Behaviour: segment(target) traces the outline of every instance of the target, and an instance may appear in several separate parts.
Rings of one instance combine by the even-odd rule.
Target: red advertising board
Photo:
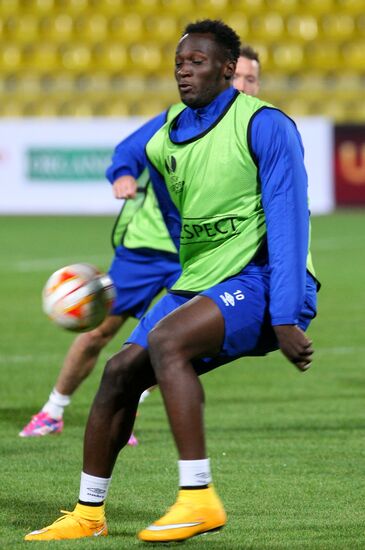
[[[335,127],[335,188],[336,204],[340,206],[348,206],[365,205],[365,125],[339,125]]]

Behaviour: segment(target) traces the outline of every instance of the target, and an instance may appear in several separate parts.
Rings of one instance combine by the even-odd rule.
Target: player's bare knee
[[[181,357],[182,351],[176,338],[173,338],[170,330],[163,324],[159,324],[148,334],[148,342],[150,354],[155,369],[157,364],[161,370],[163,368],[168,369],[169,365],[173,364],[176,359]]]

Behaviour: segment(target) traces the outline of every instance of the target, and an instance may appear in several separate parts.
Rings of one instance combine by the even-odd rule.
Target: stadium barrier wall
[[[339,125],[335,127],[335,150],[334,154],[335,160],[335,189],[336,203],[340,206],[346,206],[365,205],[365,126],[357,125]]]
[[[4,119],[0,124],[0,214],[116,214],[120,208],[120,201],[115,200],[104,176],[105,170],[110,163],[112,153],[116,144],[140,126],[146,120],[139,117],[134,118],[62,119]],[[296,122],[301,133],[305,150],[305,161],[309,179],[310,208],[313,214],[322,214],[330,212],[334,209],[333,157],[333,127],[329,120],[322,118],[298,118]]]

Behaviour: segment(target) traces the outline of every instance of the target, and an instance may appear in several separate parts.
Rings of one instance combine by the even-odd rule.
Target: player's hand
[[[278,340],[280,349],[290,362],[291,362],[301,371],[307,370],[311,365],[312,357],[313,353],[312,342],[298,326],[294,325],[279,325],[273,327]]]
[[[135,198],[137,191],[137,183],[136,179],[132,176],[128,175],[124,175],[116,179],[112,185],[114,197],[118,199],[128,199]]]

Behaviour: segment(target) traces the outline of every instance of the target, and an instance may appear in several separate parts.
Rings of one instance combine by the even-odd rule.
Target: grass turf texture
[[[183,546],[216,549],[329,549],[364,549],[364,483],[365,442],[364,433],[364,317],[365,302],[364,211],[347,211],[313,219],[312,246],[318,275],[324,285],[319,295],[319,315],[309,330],[316,352],[312,370],[302,375],[277,352],[265,358],[244,359],[205,376],[207,437],[215,484],[227,510],[229,523],[220,534],[190,539]],[[22,547],[24,534],[48,524],[59,516],[59,508],[72,510],[77,498],[82,459],[82,443],[85,421],[106,358],[116,350],[134,325],[132,320],[103,353],[95,372],[76,394],[65,416],[65,432],[61,435],[26,440],[17,436],[20,429],[42,405],[54,383],[64,355],[74,336],[53,325],[41,312],[40,295],[43,284],[53,270],[69,263],[87,261],[107,270],[112,255],[108,237],[114,221],[107,217],[1,217],[0,222],[1,247],[0,270],[1,335],[0,364],[1,371],[0,400],[1,483],[0,546],[6,550]],[[125,449],[116,466],[107,506],[110,536],[105,539],[58,542],[62,549],[88,548],[127,549],[144,545],[135,538],[136,532],[155,519],[174,501],[177,484],[176,454],[167,425],[159,393],[155,391],[140,408],[135,431],[141,442],[138,447]],[[48,543],[28,543],[38,548]]]

